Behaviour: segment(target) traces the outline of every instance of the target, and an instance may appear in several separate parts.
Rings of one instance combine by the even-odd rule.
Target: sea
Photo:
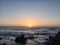
[[[6,44],[7,45],[46,45],[47,41],[46,39],[49,39],[49,36],[53,36],[54,37],[59,31],[60,33],[60,27],[46,27],[48,26],[44,27],[39,27],[41,26],[37,27],[29,27],[15,26],[0,26],[0,45]],[[17,44],[15,41],[16,37],[18,37],[22,35],[23,33],[25,36],[26,37],[34,36],[34,39],[27,39],[27,40],[26,44]]]

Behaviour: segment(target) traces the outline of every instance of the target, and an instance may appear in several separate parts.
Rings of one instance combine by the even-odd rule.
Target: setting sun
[[[34,17],[33,19],[31,18],[28,19],[18,23],[21,23],[18,25],[30,27],[38,26],[42,25],[42,23],[37,21]]]
[[[32,24],[27,25],[30,27],[32,27]]]

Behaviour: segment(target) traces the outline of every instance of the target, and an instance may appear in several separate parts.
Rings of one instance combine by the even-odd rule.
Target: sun
[[[28,24],[29,27],[32,27],[32,24]]]

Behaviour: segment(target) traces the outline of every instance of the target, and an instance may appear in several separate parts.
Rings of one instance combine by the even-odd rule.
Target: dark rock
[[[47,44],[45,45],[60,45],[60,32],[58,32],[58,35],[57,33],[55,37],[50,36]]]
[[[6,43],[1,44],[4,45],[6,45]]]
[[[1,36],[0,39],[1,40],[2,40]]]
[[[15,42],[20,43],[26,43],[27,39],[27,38],[24,37],[24,34],[20,35],[22,36],[16,38],[15,41]]]
[[[53,39],[53,37],[51,36],[49,36],[49,41],[52,41]]]
[[[47,38],[44,40],[49,40]]]
[[[30,37],[27,38],[29,39],[34,39],[34,36],[30,36]]]

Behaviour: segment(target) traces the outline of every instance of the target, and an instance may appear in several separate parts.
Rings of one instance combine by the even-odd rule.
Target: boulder
[[[0,39],[1,40],[2,40],[1,36]]]
[[[50,36],[47,44],[45,45],[60,45],[60,32],[58,32],[58,35],[57,33],[55,37]]]
[[[16,37],[15,42],[20,43],[26,43],[27,39],[28,38],[23,37],[26,35],[22,34],[20,37]]]
[[[6,43],[1,44],[4,45],[6,45]]]

